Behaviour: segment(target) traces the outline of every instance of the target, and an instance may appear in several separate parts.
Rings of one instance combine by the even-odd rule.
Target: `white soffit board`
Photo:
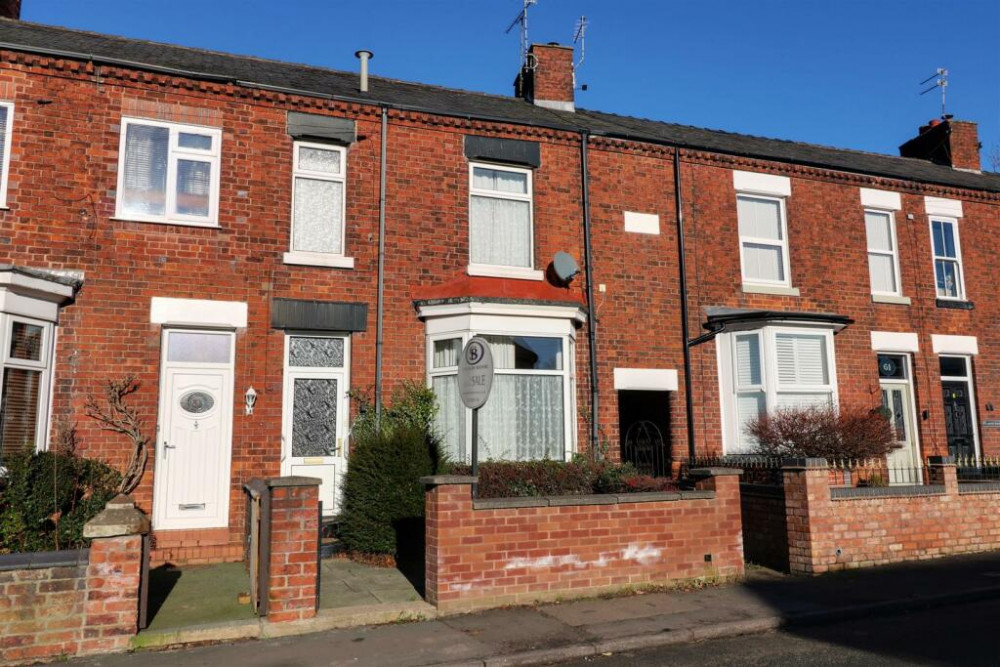
[[[963,216],[963,211],[962,202],[958,200],[949,199],[925,196],[925,206],[927,215],[938,215],[959,218]]]
[[[790,178],[782,176],[742,171],[733,171],[735,190],[740,193],[759,194],[781,197],[787,197],[791,195]]]
[[[614,390],[678,391],[678,375],[675,369],[648,369],[626,368],[614,368]]]
[[[626,232],[656,235],[660,234],[659,221],[659,216],[655,214],[648,214],[629,211],[624,211],[624,227]]]
[[[973,336],[941,335],[931,335],[932,349],[935,354],[949,354],[978,355],[979,351],[977,338]]]
[[[248,308],[246,303],[239,302],[153,297],[151,301],[150,321],[155,324],[237,328],[247,327]]]
[[[886,332],[875,331],[871,331],[871,345],[873,350],[885,352],[908,352],[915,353],[919,351],[918,335],[914,333]]]
[[[860,194],[862,206],[886,210],[898,211],[902,209],[901,201],[901,197],[900,193],[865,188],[860,188]]]

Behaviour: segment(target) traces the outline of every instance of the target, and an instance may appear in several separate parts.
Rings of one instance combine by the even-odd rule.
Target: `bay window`
[[[724,428],[724,448],[728,454],[746,453],[756,444],[745,428],[751,419],[776,410],[836,405],[836,382],[832,331],[768,326],[755,330],[720,334],[717,339]]]
[[[459,357],[464,346],[473,336],[480,335],[488,341],[494,361],[495,371],[491,394],[479,414],[479,460],[565,460],[575,449],[574,367],[573,360],[576,324],[582,321],[582,312],[576,307],[538,307],[539,316],[522,316],[524,312],[532,313],[533,306],[520,306],[518,315],[490,315],[469,304],[455,306],[420,306],[421,314],[427,321],[428,336],[427,347],[428,382],[438,399],[437,431],[448,454],[453,460],[468,462],[471,456],[471,411],[465,408],[459,397],[457,377]],[[497,305],[494,312],[504,312],[512,309]]]
[[[217,226],[221,129],[187,125],[143,119],[122,118],[118,176],[116,217],[131,220],[203,226]]]
[[[25,453],[44,448],[47,432],[47,413],[51,367],[51,348],[52,326],[46,322],[5,314],[0,316],[0,344],[3,350],[2,384],[0,388],[0,465],[5,456],[16,453]]]

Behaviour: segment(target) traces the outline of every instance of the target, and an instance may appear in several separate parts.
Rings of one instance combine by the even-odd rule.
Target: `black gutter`
[[[689,458],[693,461],[696,454],[694,424],[693,385],[691,374],[691,359],[688,317],[688,291],[686,273],[686,262],[684,234],[683,200],[681,188],[681,175],[680,148],[674,145],[674,183],[677,233],[679,284],[681,307],[681,326],[682,330],[686,417],[687,423],[688,449]]]
[[[584,231],[586,276],[586,293],[589,319],[588,324],[588,339],[590,374],[591,412],[591,426],[590,443],[592,452],[597,452],[599,437],[598,407],[599,395],[597,352],[597,314],[595,309],[593,284],[594,278],[594,269],[591,236],[591,224],[589,194],[588,151],[589,133],[584,129],[581,133],[581,160],[583,223]]]
[[[385,241],[386,219],[387,146],[387,132],[388,108],[383,105],[381,109],[380,170],[379,219],[379,235],[377,281],[376,357],[375,384],[375,397],[376,425],[380,424],[383,399],[382,393],[383,385],[383,349],[384,337],[383,333],[384,297]]]

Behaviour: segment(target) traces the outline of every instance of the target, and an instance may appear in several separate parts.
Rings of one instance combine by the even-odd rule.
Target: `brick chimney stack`
[[[900,146],[899,150],[901,156],[928,160],[935,163],[950,166],[957,169],[976,171],[981,171],[980,154],[980,147],[977,124],[973,122],[953,120],[949,115],[942,120],[933,120],[921,127],[919,135]]]
[[[539,106],[566,111],[575,111],[574,96],[573,47],[555,43],[533,44],[529,50],[528,60],[530,64],[523,67],[520,75],[515,81],[515,95]]]
[[[22,0],[0,0],[0,17],[19,20],[20,18]]]

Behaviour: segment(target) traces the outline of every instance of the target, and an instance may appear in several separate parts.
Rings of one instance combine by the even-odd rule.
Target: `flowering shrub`
[[[846,408],[839,411],[831,406],[792,409],[783,409],[751,419],[746,426],[747,432],[758,441],[753,453],[777,457],[821,457],[829,459],[869,459],[882,458],[899,446],[893,429],[883,409],[868,410],[860,408]]]

